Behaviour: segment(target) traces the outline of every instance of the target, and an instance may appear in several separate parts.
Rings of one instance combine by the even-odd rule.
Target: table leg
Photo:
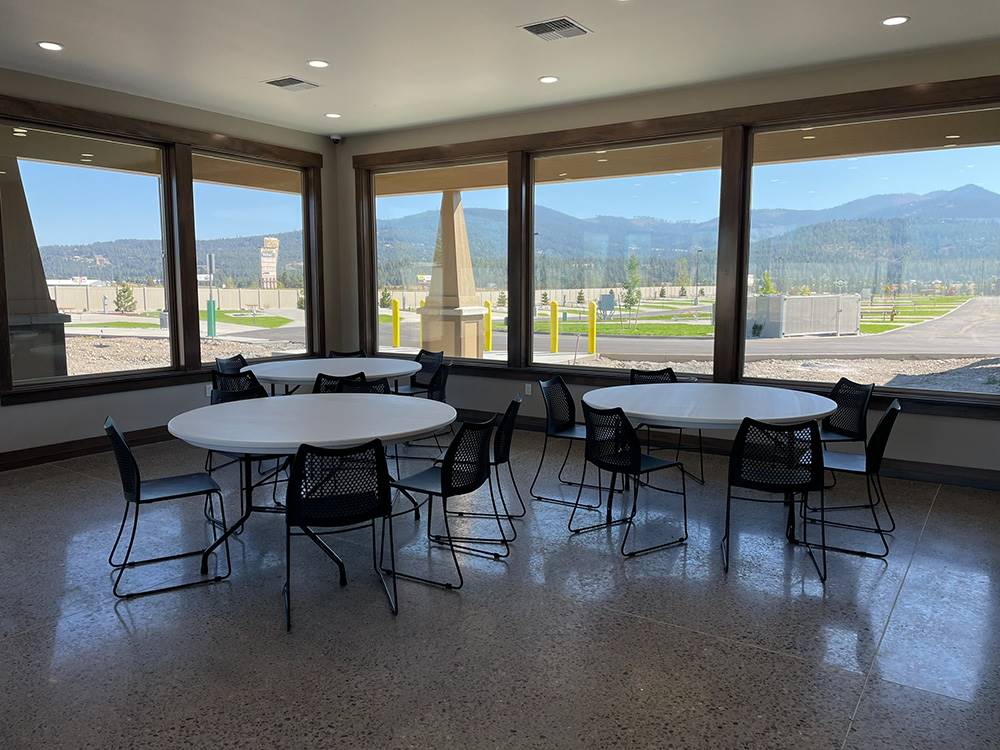
[[[249,455],[244,455],[240,458],[243,475],[243,515],[231,526],[223,531],[222,535],[202,553],[201,570],[202,576],[208,573],[208,558],[211,553],[228,539],[235,531],[243,526],[253,512],[253,503],[252,499],[253,489],[253,482],[252,467],[253,457]]]
[[[790,543],[797,543],[795,532],[795,526],[796,522],[794,496],[790,494],[786,493],[785,498],[785,505],[787,510],[786,533],[786,537]]]

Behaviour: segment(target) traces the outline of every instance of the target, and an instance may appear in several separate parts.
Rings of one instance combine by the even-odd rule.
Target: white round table
[[[338,377],[343,377],[363,372],[368,380],[387,378],[391,379],[410,376],[421,369],[420,365],[413,361],[393,358],[361,357],[341,357],[339,358],[312,358],[296,360],[280,360],[249,365],[242,369],[252,371],[259,381],[273,385],[283,385],[287,387],[311,386],[319,373]]]
[[[254,477],[252,467],[254,460],[264,457],[280,457],[294,455],[302,443],[326,447],[351,447],[378,438],[389,444],[434,433],[450,425],[457,417],[457,411],[447,404],[429,399],[377,394],[306,394],[246,400],[206,406],[176,416],[166,425],[170,434],[194,446],[237,456],[241,462],[243,511],[240,519],[227,529],[202,554],[202,574],[207,572],[209,555],[247,521],[254,511],[275,512],[281,509],[253,506]],[[277,467],[272,474],[257,480],[256,486],[271,479],[278,473]]]
[[[786,424],[823,418],[836,410],[836,403],[830,399],[816,394],[775,387],[739,384],[699,383],[648,384],[617,386],[593,390],[583,395],[583,401],[593,408],[602,409],[620,407],[633,423],[654,426],[700,429],[737,429],[746,417],[774,424]]]

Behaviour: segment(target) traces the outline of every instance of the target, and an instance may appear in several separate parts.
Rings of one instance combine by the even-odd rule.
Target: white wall
[[[339,297],[329,300],[330,332],[341,349],[353,348],[357,345],[358,315],[353,156],[357,154],[436,145],[665,116],[927,82],[997,75],[1000,43],[992,42],[895,57],[843,64],[559,107],[350,138],[337,150],[339,191],[338,214],[340,254],[336,273],[341,280]],[[950,419],[908,415],[900,420],[890,452],[896,458],[972,467],[998,468],[994,447],[1000,440],[1000,425],[990,421]],[[523,392],[523,382],[487,378],[457,378],[449,388],[449,400],[459,407],[502,411],[515,392]],[[525,401],[524,414],[542,415],[540,399],[535,395]]]
[[[196,109],[20,72],[0,69],[0,94],[61,104],[243,138],[321,153],[325,164],[322,181],[324,225],[324,252],[328,267],[337,267],[337,191],[335,147],[324,137]],[[63,442],[100,435],[105,417],[111,414],[126,431],[161,426],[176,414],[208,403],[203,383],[146,390],[0,408],[0,452]],[[324,277],[328,298],[336,298],[339,293],[333,283],[337,273]]]

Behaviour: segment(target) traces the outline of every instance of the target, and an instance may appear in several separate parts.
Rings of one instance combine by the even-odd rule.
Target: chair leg
[[[572,524],[577,509],[575,506],[568,522],[568,530],[574,534],[584,533],[600,529],[608,528],[630,522],[628,516],[612,520],[612,505],[618,477],[618,472],[612,472],[611,479],[607,495],[607,507],[604,522],[587,526],[574,528]],[[586,462],[585,460],[583,477],[579,486],[577,500],[578,501],[585,485],[583,481],[586,475]],[[598,483],[599,493],[601,490],[600,469],[598,473],[599,478]],[[627,484],[624,475],[622,485]]]
[[[375,552],[375,523],[372,521],[372,548],[374,569],[379,576],[388,599],[392,615],[398,615],[398,603],[397,580],[395,568],[395,551],[392,521],[392,514],[390,513],[381,520],[381,540],[379,546],[379,554],[377,560]],[[382,563],[384,559],[385,529],[387,524],[389,528],[390,562],[390,575],[392,579],[392,589],[391,594],[382,569]]]
[[[682,486],[681,494],[682,498],[683,527],[684,531],[682,536],[667,542],[631,551],[626,551],[626,545],[629,534],[634,525],[634,521],[637,511],[637,503],[639,490],[641,485],[652,486],[647,483],[642,483],[638,474],[634,479],[634,488],[632,509],[621,545],[621,554],[626,557],[633,557],[655,551],[677,546],[686,542],[688,538],[685,473],[682,466],[678,465]]]
[[[464,584],[464,580],[455,550],[451,548],[451,553],[457,574],[457,584],[450,582],[431,579],[397,571],[394,572],[395,577],[415,582],[438,587],[448,590],[459,590]],[[427,518],[427,534],[428,540],[432,541],[431,527],[433,512],[433,496],[429,496]],[[450,537],[450,528],[448,522],[448,512],[443,513],[446,533],[444,537]],[[382,571],[387,573],[393,572],[382,566]],[[441,546],[451,546],[446,544]]]
[[[869,510],[873,518],[874,526],[870,526],[832,521],[824,522],[824,526],[828,525],[832,527],[878,534],[882,545],[882,553],[830,545],[825,549],[867,558],[883,559],[888,556],[890,549],[878,516],[876,506],[878,502],[878,491],[874,479],[866,474],[866,487],[869,504],[858,506]],[[815,524],[822,521],[803,514],[803,524]],[[846,506],[838,506],[838,509],[842,509]],[[819,509],[807,508],[814,511]],[[804,510],[807,504],[803,503]]]
[[[724,565],[724,572],[728,573],[730,558],[730,541],[732,496],[731,487],[727,487],[726,510],[725,531],[721,546]]]
[[[546,433],[543,443],[543,448],[535,475],[529,488],[529,494],[532,500],[566,506],[572,506],[587,510],[595,510],[600,508],[600,502],[594,506],[579,503],[579,496],[576,502],[567,501],[560,498],[540,495],[535,491],[535,486],[538,478],[544,465],[549,441],[549,437]],[[568,441],[567,453],[560,470],[560,474],[565,466],[573,446],[573,441]]]
[[[335,551],[331,548],[314,532],[306,526],[300,526],[301,531],[321,549],[337,566],[339,573],[339,585],[344,588],[348,582],[346,572],[346,568],[343,561]]]
[[[290,591],[291,549],[291,527],[286,523],[285,548],[286,552],[285,563],[286,577],[282,592],[285,613],[286,625],[286,632],[290,632],[291,626],[291,596]]]
[[[452,536],[449,531],[447,536],[437,535],[431,535],[431,540],[438,544],[447,544],[452,550],[497,561],[510,555],[509,541],[502,526],[501,517],[493,489],[492,476],[488,480],[489,489],[494,512],[492,516],[486,515],[495,519],[498,527],[500,536],[496,538],[484,537]],[[502,553],[469,546],[462,543],[500,545],[503,549]],[[450,516],[460,516],[468,517],[470,514],[447,510],[447,498],[443,502],[443,512],[446,518]]]
[[[108,558],[109,565],[114,568],[122,567],[125,564],[120,565],[115,563],[113,558],[121,539],[122,534],[128,517],[130,503],[126,502],[122,520],[114,543]]]

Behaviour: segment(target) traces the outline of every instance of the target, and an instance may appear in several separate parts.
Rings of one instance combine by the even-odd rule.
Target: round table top
[[[822,418],[836,410],[836,403],[828,398],[810,393],[781,388],[740,384],[700,383],[649,384],[617,386],[597,389],[584,394],[583,399],[590,407],[602,409],[621,407],[632,421],[639,424],[706,429],[720,429],[737,428],[745,417],[776,424],[786,424]]]
[[[338,358],[312,358],[296,360],[282,360],[249,365],[243,369],[252,371],[260,382],[287,385],[312,385],[320,373],[336,377],[343,377],[363,372],[368,380],[411,376],[422,368],[414,361],[391,358],[363,357],[342,357]]]
[[[378,438],[389,444],[435,432],[455,422],[457,414],[453,407],[434,400],[404,396],[369,394],[304,394],[253,399],[206,406],[183,413],[170,420],[167,427],[170,434],[196,447],[225,452],[259,455],[293,455],[302,443],[325,447],[351,447]]]

